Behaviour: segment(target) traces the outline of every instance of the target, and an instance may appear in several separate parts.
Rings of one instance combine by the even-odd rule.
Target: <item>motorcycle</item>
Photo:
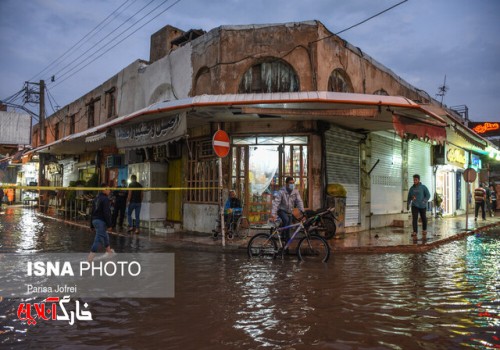
[[[304,215],[308,218],[314,218],[308,222],[310,222],[308,229],[311,234],[316,234],[328,240],[333,238],[335,235],[337,226],[335,221],[339,221],[335,215],[335,207],[330,208],[325,208],[314,211],[315,210],[305,210]]]

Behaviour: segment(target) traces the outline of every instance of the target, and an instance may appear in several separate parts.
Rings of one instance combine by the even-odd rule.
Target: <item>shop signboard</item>
[[[484,137],[499,136],[500,136],[500,123],[498,122],[469,122],[469,127],[473,130],[478,134]]]
[[[476,172],[480,170],[482,167],[481,160],[479,156],[474,154],[471,154],[471,168],[472,168],[477,171]]]
[[[467,162],[465,152],[466,151],[462,149],[454,146],[448,145],[446,153],[446,160],[447,164],[455,165],[456,166],[461,168],[465,168]]]

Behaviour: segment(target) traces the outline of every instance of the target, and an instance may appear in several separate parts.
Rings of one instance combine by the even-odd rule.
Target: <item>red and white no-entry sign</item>
[[[212,143],[214,151],[218,157],[223,158],[227,156],[229,152],[230,148],[230,139],[228,135],[225,131],[221,130],[219,130],[214,134],[213,138]]]

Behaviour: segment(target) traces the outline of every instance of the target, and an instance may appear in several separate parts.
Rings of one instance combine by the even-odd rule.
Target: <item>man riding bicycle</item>
[[[271,217],[271,221],[275,221],[278,214],[284,226],[289,226],[292,222],[291,216],[293,208],[298,208],[302,213],[304,210],[304,206],[303,201],[297,189],[295,189],[295,182],[293,177],[287,177],[285,181],[285,186],[276,192],[272,204]],[[289,230],[285,230],[283,233],[283,239],[288,242],[289,236]]]

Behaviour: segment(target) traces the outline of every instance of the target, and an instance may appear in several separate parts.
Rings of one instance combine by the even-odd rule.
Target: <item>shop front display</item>
[[[306,206],[308,202],[308,184],[307,179],[308,169],[308,136],[256,136],[252,137],[233,137],[232,158],[232,187],[237,191],[237,195],[242,199],[245,214],[252,224],[265,224],[269,219],[274,192],[279,190],[283,185],[287,176],[292,176]]]
[[[462,181],[462,176],[463,172],[468,166],[468,152],[461,148],[448,143],[444,149],[444,165],[438,165],[436,172],[436,193],[443,200],[439,209],[443,215],[455,215],[461,213],[465,210],[466,202],[466,195],[467,191],[465,181]]]

